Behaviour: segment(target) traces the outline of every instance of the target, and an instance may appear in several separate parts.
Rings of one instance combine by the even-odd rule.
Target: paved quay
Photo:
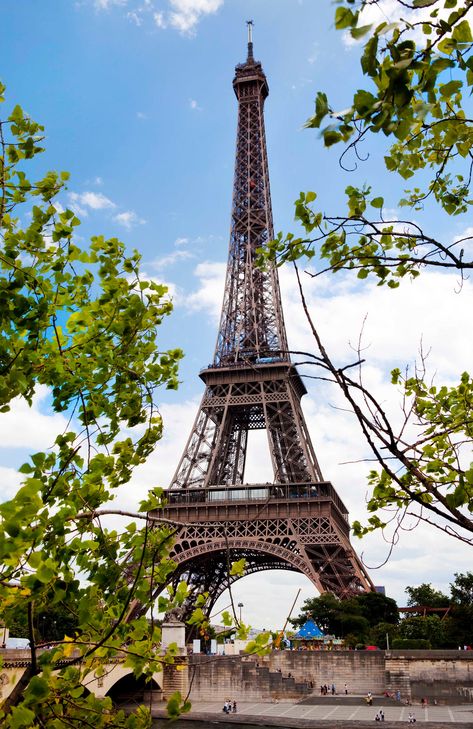
[[[364,725],[372,727],[377,712],[382,708],[385,714],[384,729],[399,729],[399,723],[408,724],[408,713],[414,713],[417,723],[429,725],[429,729],[441,729],[452,724],[462,724],[462,729],[473,729],[473,704],[450,706],[430,706],[423,708],[419,705],[410,706],[387,703],[383,705],[383,700],[379,697],[371,707],[364,705],[322,704],[310,705],[299,703],[284,702],[276,703],[250,702],[239,702],[237,714],[226,715],[222,710],[222,703],[206,702],[194,702],[191,712],[169,726],[178,727],[195,723],[195,727],[216,726],[223,729],[237,725],[245,727],[281,727],[287,729],[304,729],[315,726],[340,728],[353,726],[354,729],[363,729]],[[155,726],[166,726],[168,722],[158,721],[165,719],[165,711],[157,710],[152,713],[158,720]]]

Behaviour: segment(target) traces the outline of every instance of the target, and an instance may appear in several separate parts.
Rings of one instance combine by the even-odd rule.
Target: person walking
[[[346,696],[348,693],[348,687],[346,682],[344,685],[344,692]]]

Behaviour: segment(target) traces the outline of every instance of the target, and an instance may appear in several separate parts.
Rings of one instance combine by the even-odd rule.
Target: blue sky
[[[67,169],[71,174],[68,191],[61,196],[61,204],[74,206],[83,222],[80,233],[85,242],[92,234],[116,235],[141,252],[146,273],[169,284],[175,301],[175,313],[158,334],[162,346],[181,346],[185,351],[180,392],[161,394],[166,436],[147,467],[136,476],[135,487],[119,497],[131,509],[150,485],[168,484],[187,437],[203,389],[196,373],[212,359],[228,243],[237,111],[232,85],[234,66],[246,58],[246,19],[253,18],[255,55],[262,62],[271,88],[265,111],[275,230],[293,230],[293,202],[301,190],[317,190],[321,207],[329,212],[339,212],[345,186],[372,180],[393,210],[400,195],[400,184],[382,168],[383,139],[369,142],[369,159],[350,174],[338,167],[339,150],[324,150],[316,132],[302,129],[318,89],[327,90],[334,107],[344,109],[361,80],[357,48],[333,28],[333,4],[325,0],[28,0],[1,0],[2,33],[0,76],[7,87],[7,105],[20,104],[47,129],[47,152],[35,163],[38,174],[48,169]],[[389,369],[415,360],[421,338],[432,351],[431,367],[442,381],[455,382],[460,372],[470,367],[473,354],[469,335],[472,288],[468,281],[459,297],[454,278],[428,274],[419,282],[389,293],[351,279],[326,277],[307,284],[310,305],[335,356],[345,361],[367,315],[365,335],[370,346],[366,377],[396,413],[396,399],[388,383]],[[367,454],[351,416],[333,408],[341,404],[334,392],[313,385],[303,403],[324,476],[331,479],[355,517],[363,517],[368,464],[357,462]],[[388,564],[373,573],[373,579],[402,603],[404,586],[428,580],[445,590],[454,572],[469,569],[468,549],[430,529],[405,535]],[[43,392],[31,412],[20,405],[0,422],[0,489],[8,496],[17,480],[14,469],[28,451],[49,445],[62,421],[47,414],[47,393]],[[236,586],[236,600],[245,603],[246,618],[259,627],[278,627],[301,584],[304,598],[313,592],[306,580],[290,573],[260,574],[244,579]],[[281,278],[289,337],[294,349],[314,348],[302,318],[291,273],[283,270]],[[381,563],[387,547],[378,535],[356,546],[371,567]],[[442,215],[434,219],[436,231],[452,238],[468,229],[467,219],[448,221]],[[265,443],[255,441],[249,476],[267,481],[260,453]],[[385,0],[385,13],[394,12],[394,1]],[[269,592],[274,598],[270,607],[261,597]],[[430,304],[432,290],[436,290],[437,309]]]

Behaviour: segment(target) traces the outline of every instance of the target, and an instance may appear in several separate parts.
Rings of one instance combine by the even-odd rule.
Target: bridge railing
[[[202,503],[243,502],[256,501],[304,499],[325,500],[332,500],[346,520],[348,521],[348,514],[345,506],[330,482],[319,482],[315,483],[299,483],[277,484],[266,483],[249,485],[245,484],[233,486],[220,485],[204,488],[190,488],[169,490],[166,495],[169,506],[175,506]]]

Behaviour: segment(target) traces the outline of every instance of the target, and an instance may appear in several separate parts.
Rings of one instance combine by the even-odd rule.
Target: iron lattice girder
[[[307,391],[289,356],[276,266],[256,267],[257,250],[274,237],[263,112],[268,86],[261,64],[254,61],[250,43],[247,62],[237,67],[233,84],[239,106],[230,243],[222,312],[213,362],[199,374],[206,387],[196,420],[169,490],[169,504],[159,513],[182,524],[171,556],[178,565],[172,584],[185,577],[191,590],[184,612],[191,613],[193,596],[200,592],[209,592],[209,607],[238,576],[228,575],[229,562],[245,557],[247,573],[276,568],[295,570],[307,575],[320,591],[330,591],[342,597],[373,588],[372,582],[351,547],[347,511],[332,485],[323,480],[299,401]],[[245,467],[249,430],[266,429],[273,472],[273,484],[244,485]]]
[[[263,356],[269,352],[287,351],[287,339],[284,324],[277,270],[273,265],[263,269],[255,267],[256,251],[274,237],[263,111],[264,100],[268,93],[267,82],[260,63],[251,62],[237,67],[234,88],[239,104],[236,153],[233,193],[232,220],[228,263],[222,312],[213,364],[236,362],[247,356],[255,357]]]
[[[254,429],[266,429],[275,481],[281,483],[323,480],[300,404],[300,398],[306,391],[295,367],[286,359],[278,357],[269,362],[242,365],[230,367],[211,367],[201,372],[201,377],[207,385],[194,426],[172,483],[172,488],[193,488],[197,486],[205,487],[225,483],[243,483],[248,431]]]
[[[226,587],[240,577],[227,575],[229,562],[244,558],[247,564],[246,574],[267,569],[289,569],[305,574],[321,592],[328,590],[340,596],[354,595],[372,584],[349,543],[349,526],[345,507],[329,482],[315,484],[292,484],[282,487],[268,484],[252,485],[229,489],[224,486],[210,489],[198,489],[170,495],[171,502],[164,509],[165,517],[184,524],[176,536],[176,541],[170,556],[177,564],[176,581],[185,574],[193,586],[193,593],[205,591],[216,576],[210,600],[209,609]]]

